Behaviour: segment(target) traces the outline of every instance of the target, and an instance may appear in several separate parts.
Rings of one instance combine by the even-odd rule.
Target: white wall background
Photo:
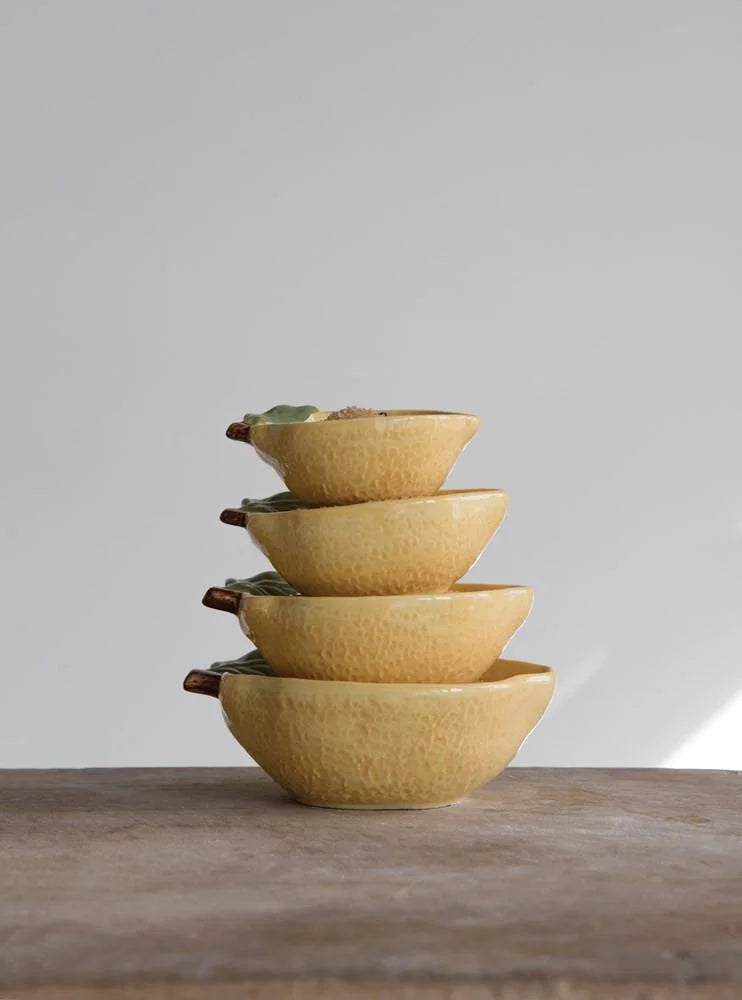
[[[452,485],[508,487],[511,513],[472,575],[482,581],[532,582],[535,610],[509,652],[556,665],[562,684],[553,708],[518,759],[525,764],[742,766],[742,502],[740,344],[742,6],[735,0],[517,0],[277,2],[158,0],[6,0],[0,5],[2,308],[3,605],[0,737],[4,766],[243,763],[213,703],[179,690],[186,670],[245,650],[234,620],[199,606],[206,586],[266,568],[245,537],[217,522],[221,507],[280,487],[248,448],[225,440],[224,427],[240,414],[282,401],[466,409],[483,415],[483,429],[454,471]]]

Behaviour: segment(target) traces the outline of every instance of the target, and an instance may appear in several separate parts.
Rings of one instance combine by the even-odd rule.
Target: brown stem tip
[[[243,528],[247,527],[248,515],[246,512],[236,509],[224,509],[220,515],[220,521],[226,524],[243,527]]]
[[[218,697],[221,680],[221,676],[219,675],[200,670],[191,670],[184,680],[183,687],[185,691],[214,697]]]
[[[229,439],[242,441],[248,443],[250,442],[250,425],[242,422],[234,422],[227,427],[226,435]]]
[[[207,591],[202,599],[202,604],[206,607],[228,612],[234,614],[238,613],[241,598],[241,594],[235,591],[223,588],[211,587]]]

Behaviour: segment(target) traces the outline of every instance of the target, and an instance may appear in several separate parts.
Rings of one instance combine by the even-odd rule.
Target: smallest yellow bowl
[[[323,506],[430,495],[439,490],[461,452],[478,430],[479,418],[470,414],[427,411],[387,411],[386,415],[344,420],[327,420],[327,412],[314,414],[308,421],[296,423],[258,424],[250,428],[249,437],[258,455],[275,468],[289,489],[305,501]]]

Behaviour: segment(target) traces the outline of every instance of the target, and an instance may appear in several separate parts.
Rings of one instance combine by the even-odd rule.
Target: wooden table
[[[0,771],[3,866],[0,878],[0,998],[58,1000],[327,1000],[358,998],[449,1000],[654,1000],[681,997],[715,1000],[742,999],[742,783],[739,773],[584,769],[511,769],[464,805],[422,812],[340,812],[296,806],[257,768],[28,771]]]

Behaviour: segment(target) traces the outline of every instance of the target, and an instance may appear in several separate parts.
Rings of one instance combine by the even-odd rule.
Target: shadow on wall
[[[540,584],[538,608],[559,607],[560,620],[549,625],[533,617],[533,628],[544,627],[558,676],[558,690],[548,714],[529,739],[517,761],[519,765],[659,766],[742,690],[739,644],[739,600],[742,595],[742,538],[739,531],[717,534],[679,530],[610,559],[604,552],[606,571],[597,578],[586,578],[564,595],[557,572]],[[691,578],[687,566],[695,567]]]

